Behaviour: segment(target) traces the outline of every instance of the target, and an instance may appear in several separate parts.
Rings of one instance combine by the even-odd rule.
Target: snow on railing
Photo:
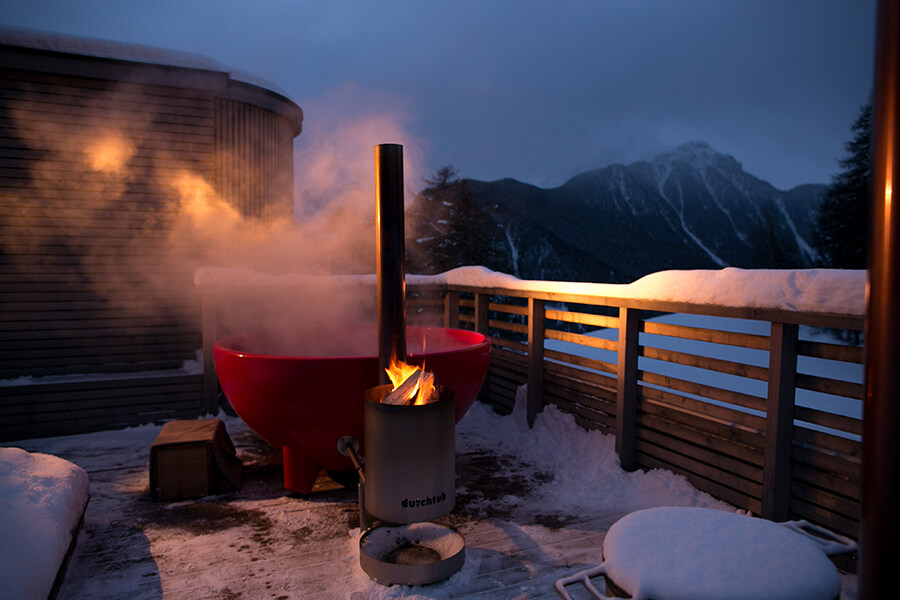
[[[695,304],[829,313],[864,316],[866,274],[864,270],[807,269],[803,270],[754,270],[740,269],[665,271],[650,274],[630,284],[617,284],[523,280],[479,266],[457,268],[438,275],[407,275],[407,285],[443,285],[504,289],[514,291]],[[249,287],[311,286],[324,281],[375,284],[375,275],[316,276],[299,274],[273,275],[247,269],[232,269],[205,267],[195,271],[194,281],[199,289]]]

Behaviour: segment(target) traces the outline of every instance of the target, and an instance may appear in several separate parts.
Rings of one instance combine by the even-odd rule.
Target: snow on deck
[[[125,430],[16,442],[27,450],[53,453],[83,467],[90,475],[92,495],[81,534],[57,600],[128,598],[132,600],[217,598],[332,599],[554,598],[553,581],[599,563],[605,532],[626,513],[656,506],[696,506],[729,510],[733,509],[692,487],[684,478],[663,470],[624,472],[619,468],[613,437],[579,428],[571,417],[548,405],[530,430],[521,408],[506,418],[477,403],[457,427],[457,480],[456,509],[442,520],[457,527],[466,538],[466,561],[461,570],[446,581],[428,586],[382,586],[371,581],[359,567],[357,540],[359,533],[357,495],[322,476],[310,498],[294,496],[283,489],[277,455],[236,418],[222,417],[245,465],[245,482],[241,491],[189,501],[165,503],[147,497],[149,449],[161,427],[149,425]],[[844,599],[855,598],[855,576],[843,576]]]
[[[0,597],[21,600],[45,600],[49,595],[58,571],[65,557],[88,500],[89,492],[88,476],[83,469],[59,457],[41,453],[30,453],[18,448],[0,447]]]

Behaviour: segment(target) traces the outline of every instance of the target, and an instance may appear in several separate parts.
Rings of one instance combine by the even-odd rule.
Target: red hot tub
[[[287,489],[305,494],[310,492],[321,468],[338,471],[351,470],[353,464],[336,450],[339,437],[351,435],[363,442],[364,391],[379,384],[376,329],[374,325],[361,325],[339,332],[310,329],[280,342],[268,334],[237,335],[217,341],[213,346],[216,372],[226,397],[239,416],[270,445],[282,448],[284,461],[284,484]],[[457,423],[471,407],[487,373],[491,342],[482,334],[465,330],[442,328],[407,327],[407,362],[421,366],[435,374],[436,382],[453,390],[455,394],[455,416]]]

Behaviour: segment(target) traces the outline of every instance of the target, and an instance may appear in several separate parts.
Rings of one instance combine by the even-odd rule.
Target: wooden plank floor
[[[555,579],[599,562],[604,533],[622,514],[542,514],[529,507],[529,492],[549,475],[531,471],[500,450],[457,455],[457,507],[444,521],[457,527],[466,538],[466,563],[460,572],[446,581],[428,586],[381,586],[371,581],[359,567],[357,541],[359,518],[356,492],[339,486],[323,474],[310,497],[300,497],[283,490],[278,456],[251,432],[229,423],[229,430],[245,466],[245,481],[241,490],[191,501],[166,503],[149,499],[147,461],[153,430],[133,442],[141,452],[96,444],[50,449],[89,470],[92,494],[80,536],[58,595],[58,600],[115,599],[141,600],[214,598],[225,600],[274,599],[460,598],[509,599],[556,598],[552,588]]]

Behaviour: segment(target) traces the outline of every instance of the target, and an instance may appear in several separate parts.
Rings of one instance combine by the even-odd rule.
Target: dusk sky
[[[359,142],[367,147],[384,142],[414,144],[426,170],[452,163],[462,176],[485,180],[511,177],[545,187],[558,185],[579,171],[646,158],[690,140],[703,140],[740,161],[746,170],[783,190],[805,182],[826,183],[837,170],[853,122],[872,87],[875,0],[586,0],[560,1],[500,0],[454,1],[156,0],[147,3],[124,0],[0,0],[0,24],[195,52],[274,83],[305,110],[304,131],[295,143],[301,157],[345,122],[362,118],[393,123],[389,128],[370,127]],[[403,139],[380,139],[399,130]]]

